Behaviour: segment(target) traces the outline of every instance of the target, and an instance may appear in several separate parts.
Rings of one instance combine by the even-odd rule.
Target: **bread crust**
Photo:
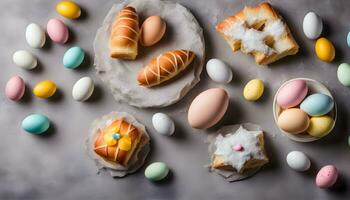
[[[129,59],[133,60],[136,58],[138,50],[139,26],[139,22],[138,15],[135,9],[131,6],[127,6],[120,11],[117,15],[112,25],[109,43],[110,55],[112,58]]]
[[[162,83],[172,78],[177,75],[182,71],[186,69],[193,60],[195,58],[195,54],[191,51],[187,50],[173,50],[175,51],[170,51],[162,54],[151,60],[148,65],[147,65],[142,69],[140,71],[137,78],[139,84],[146,87],[151,87]]]
[[[299,49],[299,47],[292,35],[287,25],[283,23],[284,28],[284,32],[278,40],[273,40],[275,39],[270,37],[265,38],[265,43],[275,51],[273,53],[269,54],[262,52],[257,51],[251,52],[245,52],[242,48],[241,40],[231,37],[225,34],[225,30],[229,29],[232,24],[237,23],[243,23],[248,28],[252,28],[261,32],[266,24],[279,20],[283,21],[282,17],[277,13],[269,3],[263,2],[254,7],[245,6],[245,8],[234,15],[227,18],[217,24],[216,29],[224,38],[228,43],[233,51],[241,50],[245,53],[251,54],[254,56],[256,63],[262,65],[266,65],[276,61],[277,60],[289,55],[293,55],[297,53]]]

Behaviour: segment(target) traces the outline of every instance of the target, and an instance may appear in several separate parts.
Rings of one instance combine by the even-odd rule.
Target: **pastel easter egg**
[[[26,29],[26,40],[30,47],[35,48],[40,48],[44,46],[46,39],[45,31],[39,25],[35,23],[32,23],[28,25]]]
[[[294,107],[301,103],[301,102],[305,97],[306,96],[308,91],[308,87],[305,81],[304,80],[296,79],[298,80],[293,80],[287,83],[280,88],[277,94],[276,101],[277,105],[285,109],[288,108]]]
[[[313,12],[308,12],[305,16],[303,20],[303,31],[306,37],[310,39],[315,39],[319,37],[321,35],[323,27],[322,19],[315,13]]]
[[[49,20],[47,24],[47,32],[52,41],[63,44],[67,42],[69,36],[69,32],[67,27],[62,21],[58,19],[53,18]]]
[[[49,119],[44,115],[40,114],[32,114],[28,116],[22,121],[22,128],[29,133],[36,134],[40,134],[48,130],[48,129],[50,125]]]
[[[169,172],[169,168],[168,167],[165,163],[161,162],[155,162],[151,164],[146,168],[144,173],[146,178],[149,180],[154,181],[159,181],[163,179],[167,176]]]
[[[93,93],[94,89],[94,84],[93,80],[89,77],[83,77],[76,82],[73,87],[72,92],[73,99],[74,99],[77,101],[85,101],[90,98]]]
[[[345,86],[350,87],[350,65],[347,63],[343,63],[341,64],[340,64],[337,70],[337,77],[340,83]]]
[[[11,100],[15,101],[19,101],[23,96],[25,91],[25,83],[23,79],[19,76],[12,76],[8,81],[5,88],[5,93],[6,97],[10,99]]]
[[[79,6],[79,5],[72,1],[60,1],[56,6],[56,11],[62,16],[70,19],[74,19],[79,18],[81,14],[81,10]]]
[[[308,170],[310,168],[311,164],[310,160],[303,152],[299,151],[292,151],[287,155],[286,159],[288,166],[293,169],[300,172]]]
[[[306,131],[309,125],[309,118],[305,112],[297,108],[291,108],[283,111],[279,116],[277,122],[278,126],[283,130],[289,133],[296,134],[302,133]]]
[[[258,79],[254,79],[250,81],[249,81],[244,88],[243,95],[246,100],[251,101],[255,101],[259,99],[262,95],[264,91],[264,84],[262,80]]]
[[[164,20],[159,16],[150,16],[144,21],[140,29],[140,43],[144,46],[151,46],[160,41],[165,33],[166,29],[166,24]]]
[[[40,82],[36,85],[35,86],[33,90],[34,95],[40,98],[44,98],[45,99],[50,97],[54,95],[56,91],[56,84],[53,82],[49,80],[45,80]]]
[[[333,109],[334,105],[333,97],[332,99],[330,96],[320,93],[315,93],[305,98],[305,99],[300,105],[300,109],[301,109],[309,115],[312,116],[320,116],[324,115],[328,113]]]
[[[347,44],[349,48],[350,46],[350,32],[348,32],[347,37]]]
[[[325,62],[332,62],[335,57],[335,49],[333,45],[328,39],[324,38],[319,38],[316,42],[315,46],[315,50],[317,57],[321,60]]]
[[[79,47],[72,47],[66,51],[63,58],[63,65],[67,68],[72,69],[76,68],[83,62],[85,54],[83,49]]]
[[[229,98],[228,94],[224,89],[220,88],[213,88],[205,91],[199,94],[192,102],[189,108],[188,113],[188,121],[191,127],[199,129],[203,129],[211,127],[217,123],[224,115],[228,107],[229,103]]]
[[[34,69],[37,65],[37,58],[31,53],[25,50],[18,50],[20,51],[16,51],[13,55],[13,61],[15,64],[16,65],[22,68],[30,70],[30,69]]]
[[[310,124],[307,130],[308,134],[315,137],[322,137],[326,135],[330,132],[333,127],[334,121],[330,116],[324,115],[326,116],[312,117],[311,116],[310,123]]]
[[[338,177],[338,172],[337,168],[333,165],[327,165],[323,167],[322,167],[317,174],[316,179],[316,185],[321,188],[329,188],[333,186],[336,182]]]
[[[214,81],[220,83],[229,83],[232,79],[233,76],[232,71],[224,62],[219,59],[211,59],[207,62],[206,66],[206,70],[210,78]]]
[[[171,135],[173,134],[175,130],[175,126],[174,122],[167,114],[161,113],[155,113],[152,117],[152,123],[154,128],[159,134],[164,135]]]

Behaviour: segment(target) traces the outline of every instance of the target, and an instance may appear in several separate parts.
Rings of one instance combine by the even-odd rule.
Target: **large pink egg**
[[[224,89],[218,88],[213,88],[205,91],[199,94],[192,102],[189,108],[188,113],[188,121],[191,127],[195,128],[200,129],[208,128],[216,124],[224,115],[227,109],[229,102],[229,97],[227,93]]]
[[[55,42],[63,44],[67,42],[69,36],[69,32],[67,27],[62,21],[58,19],[53,18],[49,20],[47,24],[47,32],[49,37]]]
[[[319,170],[319,171],[316,177],[316,185],[321,188],[328,188],[332,186],[336,183],[338,176],[338,172],[336,167],[332,165],[328,165],[323,167]]]
[[[284,109],[289,108],[296,106],[301,103],[301,102],[305,97],[307,95],[308,89],[306,82],[303,80],[292,80],[283,86],[278,92],[276,102],[277,100],[277,105],[278,105]]]
[[[25,84],[23,79],[19,76],[12,76],[8,81],[5,88],[5,93],[6,97],[10,99],[11,100],[16,101],[20,100],[23,96],[25,89]]]

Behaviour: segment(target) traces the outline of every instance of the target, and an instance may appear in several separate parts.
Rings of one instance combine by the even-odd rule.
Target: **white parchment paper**
[[[202,30],[197,21],[188,9],[177,3],[168,1],[154,0],[126,0],[125,2],[113,6],[105,18],[102,26],[98,30],[94,42],[95,59],[94,63],[97,74],[110,89],[114,97],[118,101],[123,101],[137,107],[164,107],[177,102],[192,88],[199,82],[202,69],[205,57],[205,44]],[[154,15],[160,16],[165,20],[167,27],[166,33],[160,42],[151,47],[143,47],[139,44],[139,51],[136,60],[132,61],[110,58],[108,44],[111,29],[111,25],[117,13],[127,5],[131,5],[137,10],[140,20],[140,25],[148,17]],[[196,55],[195,59],[187,69],[172,80],[159,86],[147,88],[138,85],[137,80],[137,75],[140,69],[147,64],[154,57],[162,53],[176,49],[185,49],[193,51]]]
[[[90,128],[90,133],[86,141],[87,152],[90,157],[94,160],[97,167],[98,167],[99,171],[104,170],[108,171],[113,177],[123,177],[129,174],[134,172],[142,166],[149,152],[150,148],[149,142],[150,138],[146,131],[145,126],[141,124],[131,115],[127,113],[123,112],[112,112],[106,115],[105,115],[100,118],[96,119],[92,124]],[[99,129],[105,127],[109,121],[117,120],[118,119],[124,119],[128,122],[132,124],[140,131],[144,133],[142,138],[138,147],[135,151],[133,157],[130,158],[129,163],[127,168],[114,162],[107,161],[97,154],[95,153],[94,148],[94,143],[96,135]]]
[[[216,136],[220,134],[224,136],[225,135],[231,133],[235,133],[239,128],[241,126],[247,130],[250,131],[262,131],[261,127],[258,125],[250,123],[243,123],[245,124],[240,124],[225,126],[219,129],[216,134],[210,135],[208,137],[208,142],[209,144],[208,149],[211,160],[213,159],[213,155],[216,149],[215,144]],[[209,164],[209,170],[218,174],[224,177],[227,181],[232,182],[242,180],[247,178],[253,175],[258,172],[261,167],[254,168],[247,170],[242,173],[239,173],[235,171],[225,170],[213,169]]]

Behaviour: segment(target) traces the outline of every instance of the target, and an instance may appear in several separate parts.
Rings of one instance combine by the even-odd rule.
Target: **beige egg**
[[[199,94],[192,102],[189,108],[188,113],[188,121],[191,127],[199,129],[203,129],[211,127],[215,125],[225,114],[229,104],[229,98],[228,94],[224,89],[220,88],[213,88],[205,91]]]
[[[141,27],[140,38],[140,43],[144,46],[151,46],[161,40],[166,30],[166,24],[164,20],[161,17],[157,16],[150,16],[144,21]]]
[[[297,108],[290,108],[292,109],[287,109],[285,110],[279,115],[278,120],[278,126],[283,130],[289,133],[296,134],[302,133],[302,132],[306,131],[309,125],[310,121],[308,115],[303,111]]]

